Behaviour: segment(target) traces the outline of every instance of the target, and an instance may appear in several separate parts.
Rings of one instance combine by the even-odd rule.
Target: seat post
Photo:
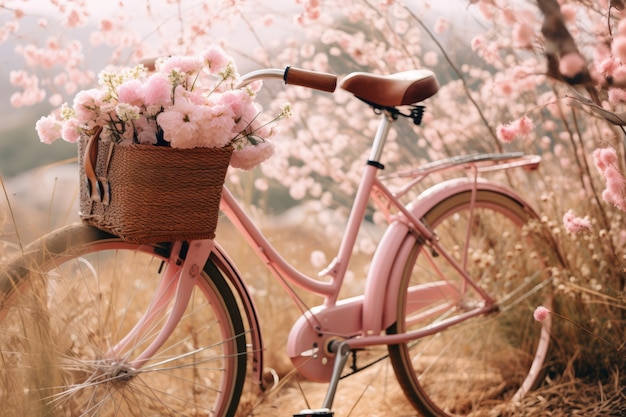
[[[369,161],[379,163],[382,156],[382,152],[386,142],[389,131],[394,120],[391,114],[390,115],[387,111],[383,111],[381,116],[380,121],[374,140],[371,150]]]

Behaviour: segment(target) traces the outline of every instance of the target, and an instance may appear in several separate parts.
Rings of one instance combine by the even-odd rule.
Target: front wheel
[[[426,416],[465,416],[509,405],[519,399],[539,381],[549,342],[550,318],[539,324],[533,318],[533,310],[540,305],[551,306],[549,267],[557,259],[550,255],[553,248],[533,214],[518,201],[504,194],[489,190],[477,190],[474,201],[471,191],[459,192],[438,203],[427,212],[423,220],[435,233],[444,249],[450,252],[457,263],[496,303],[493,312],[469,319],[411,343],[389,346],[390,358],[397,377],[408,399]],[[460,276],[442,256],[410,232],[402,245],[407,256],[396,261],[403,265],[403,275],[398,302],[396,323],[388,329],[388,333],[399,333],[436,324],[485,305],[485,301]],[[433,296],[432,290],[428,300],[418,299],[416,289],[425,285],[441,288],[441,294]]]
[[[87,226],[75,225],[49,235],[25,249],[24,254],[0,268],[0,405],[3,416],[230,416],[235,413],[246,375],[245,332],[235,297],[219,271],[209,261],[196,283],[185,312],[173,332],[157,352],[136,368],[132,366],[138,355],[153,341],[169,315],[172,303],[153,297],[165,271],[171,244],[135,245]],[[158,304],[139,332],[125,338],[143,317],[151,304]]]

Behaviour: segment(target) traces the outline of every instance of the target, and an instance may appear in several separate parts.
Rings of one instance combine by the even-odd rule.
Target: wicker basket
[[[132,243],[147,243],[199,239],[213,239],[215,235],[222,189],[233,148],[208,148],[178,149],[162,146],[140,145],[118,145],[111,142],[101,142],[97,134],[90,138],[84,138],[79,141],[80,189],[80,216],[82,221],[114,234]]]

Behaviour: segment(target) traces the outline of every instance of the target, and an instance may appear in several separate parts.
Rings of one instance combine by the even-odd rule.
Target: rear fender
[[[403,261],[411,249],[416,237],[406,216],[400,215],[389,225],[374,255],[366,282],[363,306],[363,329],[369,334],[378,334],[395,322],[398,294],[404,267]],[[533,213],[533,210],[516,193],[506,187],[481,179],[459,178],[445,181],[426,190],[411,203],[407,207],[416,218],[420,219],[439,202],[456,194],[474,190],[487,190],[497,192],[508,196]]]

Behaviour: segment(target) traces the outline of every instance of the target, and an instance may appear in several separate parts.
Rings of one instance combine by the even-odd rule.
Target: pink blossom
[[[494,5],[490,2],[483,1],[479,1],[478,3],[478,7],[483,16],[486,20],[492,20],[494,16],[493,9],[494,9]]]
[[[605,170],[617,162],[617,154],[614,148],[609,147],[605,148],[600,148],[595,150],[592,155],[594,160],[595,164],[601,173],[604,173]]]
[[[516,138],[521,136],[525,136],[529,135],[532,131],[534,127],[532,120],[529,117],[525,116],[506,125],[499,125],[496,130],[497,135],[500,140],[507,143],[512,141]]]
[[[222,147],[228,145],[235,135],[233,132],[235,122],[232,111],[226,106],[214,106],[203,108],[204,113],[199,123],[199,128],[200,140],[196,146],[201,147]]]
[[[614,205],[621,210],[626,211],[626,179],[618,169],[617,160],[617,152],[612,148],[601,148],[595,150],[593,153],[594,162],[596,166],[605,179],[606,187],[602,193],[602,197],[605,201]]]
[[[591,230],[591,223],[588,217],[581,218],[576,216],[570,208],[563,217],[563,222],[566,229],[569,233],[576,234],[583,231],[587,231]]]
[[[622,18],[619,22],[617,28],[617,32],[619,35],[626,36],[626,19]]]
[[[614,39],[611,45],[611,51],[622,63],[626,63],[626,36],[621,35],[614,38]]]
[[[471,44],[471,49],[474,51],[478,51],[485,48],[487,43],[486,40],[483,35],[477,35],[472,39]]]
[[[532,26],[526,23],[518,23],[513,26],[513,30],[512,34],[513,38],[513,45],[518,48],[530,48],[535,35],[534,30]]]
[[[612,75],[616,69],[621,64],[613,57],[609,57],[600,61],[597,65],[597,71],[598,71],[604,75]]]
[[[140,106],[143,102],[143,85],[141,81],[137,79],[132,79],[125,82],[118,87],[117,92],[118,98],[118,102],[125,103]]]
[[[535,310],[533,314],[534,319],[539,322],[542,322],[549,318],[550,313],[551,313],[549,309],[543,306],[538,306]]]
[[[59,94],[53,94],[53,95],[49,97],[48,101],[53,107],[57,107],[61,105],[63,102],[63,97]]]
[[[99,116],[102,104],[100,91],[96,89],[82,90],[75,96],[73,104],[73,109],[75,113],[75,117],[79,124],[87,124],[90,122],[96,122]]]
[[[518,118],[517,125],[518,135],[520,135],[524,136],[529,135],[532,131],[534,127],[534,125],[532,121],[529,117],[525,116],[519,119]]]
[[[265,14],[261,19],[261,24],[266,27],[267,27],[271,26],[274,22],[274,16],[270,14]]]
[[[104,32],[107,32],[112,30],[113,28],[113,22],[109,19],[102,19],[100,22],[100,30]]]
[[[157,116],[157,122],[162,129],[164,136],[164,140],[170,142],[170,146],[174,148],[190,148],[195,147],[195,140],[197,139],[198,123],[202,118],[199,107],[187,100],[180,97],[176,101],[175,105],[171,106]]]
[[[574,5],[569,4],[564,4],[562,5],[561,6],[561,13],[563,17],[564,21],[570,23],[575,21],[576,19],[576,9]]]
[[[579,74],[585,71],[587,65],[585,59],[578,53],[569,53],[563,56],[562,56],[559,62],[559,72],[564,76],[569,78],[573,78]]]
[[[211,74],[217,74],[223,71],[231,60],[228,56],[223,49],[217,46],[210,46],[203,54],[203,59],[206,66]]]
[[[202,60],[195,56],[174,56],[168,58],[161,62],[157,62],[157,71],[167,74],[175,70],[184,73],[188,74],[192,74],[197,72],[201,69],[202,65]]]
[[[145,117],[141,117],[135,121],[135,125],[137,132],[137,139],[140,144],[157,144],[157,124],[155,120],[151,118],[149,119]]]
[[[36,123],[35,127],[39,137],[40,141],[46,144],[50,144],[57,140],[57,139],[61,137],[61,124],[57,118],[53,115],[49,115],[40,118]]]
[[[442,17],[439,17],[435,23],[434,30],[435,33],[439,34],[443,33],[448,30],[449,26],[450,25],[448,20]]]
[[[626,102],[626,92],[624,89],[620,88],[611,88],[609,89],[608,90],[608,98],[610,103],[612,104],[616,104],[620,102]]]
[[[154,105],[163,106],[171,102],[172,89],[172,85],[168,79],[167,76],[161,73],[155,73],[149,77],[143,87],[143,100],[147,106]]]
[[[233,127],[233,137],[242,132],[250,132],[250,128],[252,124],[257,118],[260,112],[258,106],[254,103],[252,98],[246,91],[240,90],[226,91],[220,96],[219,103],[229,107],[236,123]]]
[[[516,137],[517,136],[515,130],[509,125],[499,125],[496,130],[497,135],[498,139],[504,142],[508,143],[513,141]]]
[[[72,143],[76,143],[80,139],[81,135],[81,130],[80,132],[78,121],[75,119],[70,119],[65,121],[61,129],[61,135],[62,139],[68,142]]]
[[[73,28],[84,25],[86,18],[85,14],[84,12],[80,12],[76,9],[72,9],[67,16],[66,26],[70,28]]]
[[[246,146],[239,150],[234,150],[231,160],[231,166],[245,170],[250,170],[260,163],[268,159],[273,155],[275,146],[273,142],[266,140],[255,145]]]
[[[437,65],[438,61],[438,56],[436,52],[432,51],[429,51],[424,54],[424,63],[428,66],[433,67]]]

